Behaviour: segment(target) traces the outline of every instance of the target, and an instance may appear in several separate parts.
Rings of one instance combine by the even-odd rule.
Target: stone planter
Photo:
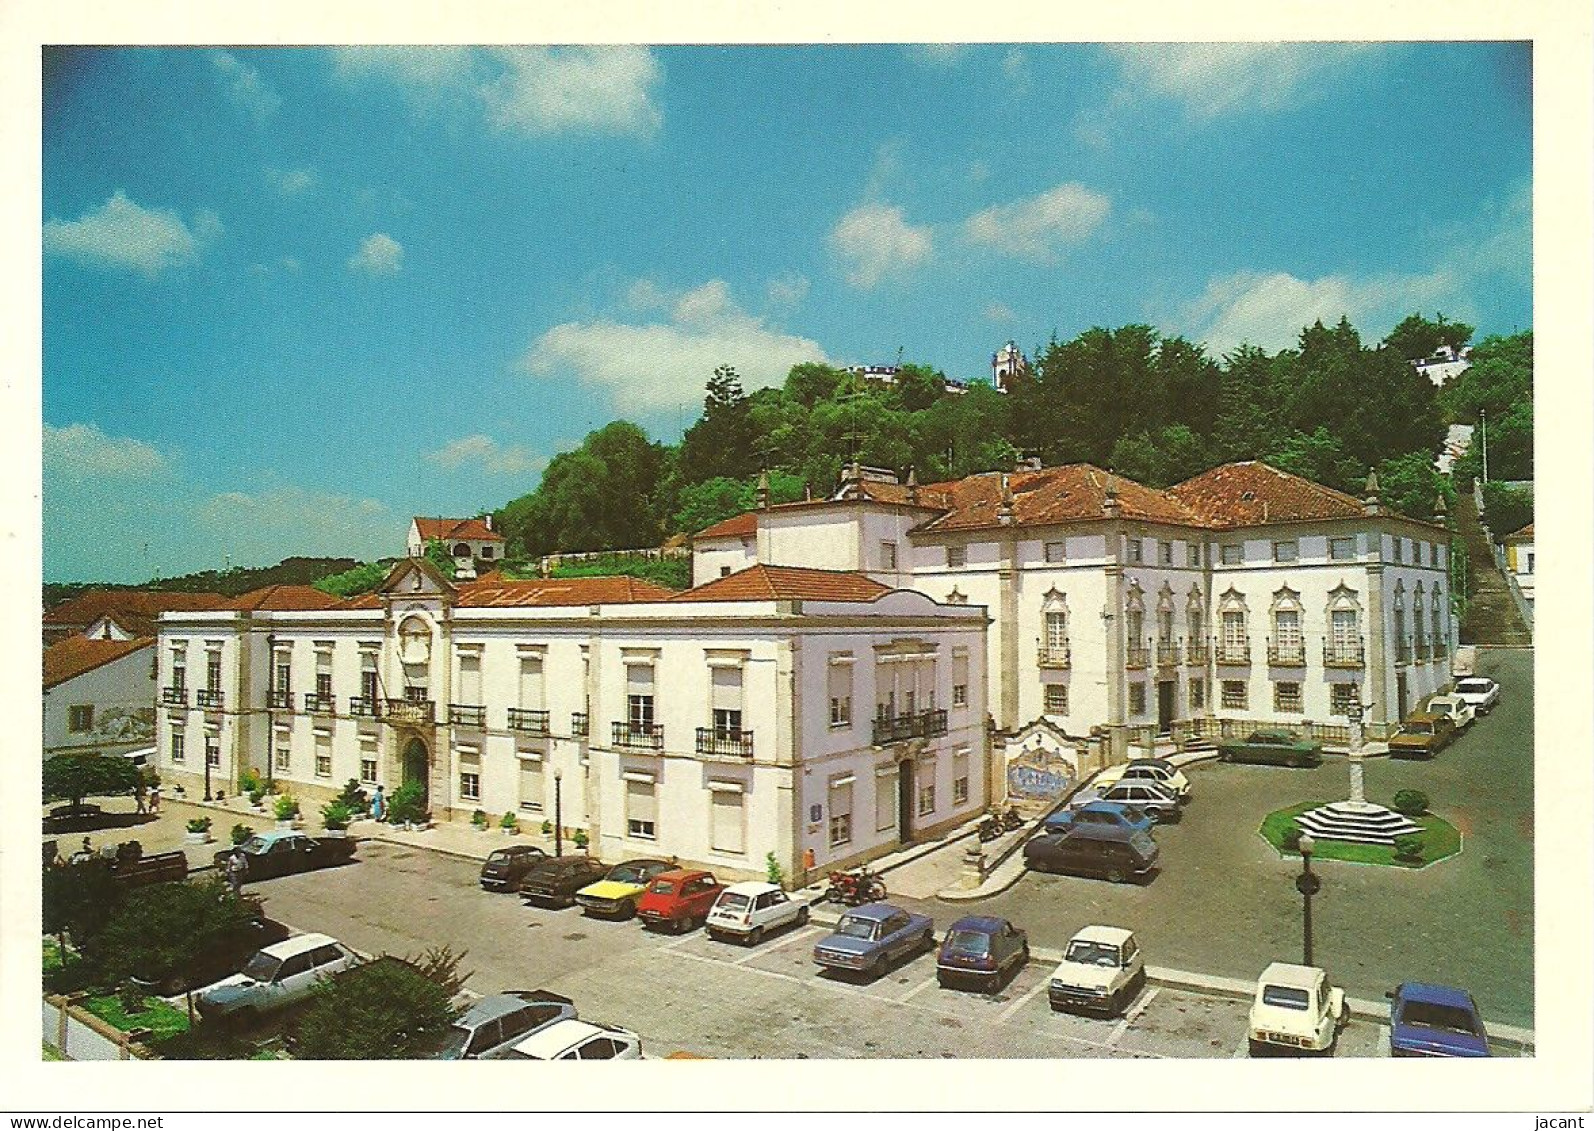
[[[298,823],[296,819],[291,818],[287,819],[276,819],[275,826],[278,831],[290,831],[297,827]]]
[[[208,831],[200,832],[191,832],[185,832],[185,842],[191,844],[202,845],[212,842],[212,836]]]
[[[348,829],[343,829],[323,828],[321,835],[323,838],[332,839],[343,839],[348,837]]]

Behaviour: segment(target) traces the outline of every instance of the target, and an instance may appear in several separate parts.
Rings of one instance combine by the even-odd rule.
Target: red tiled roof
[[[871,601],[892,590],[861,573],[758,564],[678,594],[672,600],[683,602],[780,600]]]
[[[504,542],[502,535],[490,529],[482,518],[457,519],[453,518],[431,518],[416,516],[413,520],[422,541],[430,541],[431,539]]]
[[[341,606],[345,604],[343,600],[310,586],[300,585],[274,585],[248,592],[221,604],[218,608],[248,611],[319,611]]]
[[[1362,500],[1254,460],[1219,466],[1170,488],[1166,493],[1200,516],[1206,525],[1221,528],[1357,517],[1364,515]]]
[[[723,520],[693,535],[694,540],[727,537],[744,537],[755,533],[757,524],[757,511],[749,511],[731,518]]]
[[[555,607],[634,603],[661,601],[674,597],[677,592],[644,580],[624,575],[574,578],[559,578],[463,583],[458,586],[460,607]]]
[[[1525,542],[1534,540],[1534,524],[1530,523],[1520,529],[1506,536],[1504,542]]]
[[[919,506],[928,509],[946,509],[950,507],[952,493],[960,481],[952,481],[911,487],[905,484],[865,479],[847,485],[842,496],[843,501],[859,499],[891,505]]]
[[[1013,526],[1033,526],[1104,518],[1109,481],[1117,493],[1119,517],[1189,526],[1203,525],[1189,508],[1169,495],[1087,464],[1074,464],[1055,468],[1008,473],[1006,477],[1013,497]],[[1002,504],[1001,473],[984,473],[961,480],[920,489],[945,494],[948,512],[921,525],[918,530],[932,532],[999,526],[998,514]]]
[[[205,592],[166,592],[118,589],[97,589],[88,591],[58,605],[43,615],[44,624],[88,626],[105,615],[112,615],[120,624],[126,624],[129,617],[151,620],[162,612],[212,608],[226,600],[221,594]]]
[[[153,645],[155,640],[148,638],[119,641],[70,636],[45,649],[43,656],[43,688],[49,689],[87,672]]]

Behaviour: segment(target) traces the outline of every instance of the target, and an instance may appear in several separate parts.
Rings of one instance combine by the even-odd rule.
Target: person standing
[[[148,813],[146,801],[146,787],[144,782],[140,780],[135,787],[134,794],[137,814],[144,814]]]
[[[235,848],[226,866],[226,875],[234,896],[241,896],[242,884],[248,870],[248,864],[241,848]]]
[[[371,803],[370,810],[372,818],[379,823],[385,819],[386,804],[383,785],[377,784]]]
[[[147,804],[147,812],[152,815],[158,813],[160,797],[160,787],[158,783],[153,783],[149,789]]]

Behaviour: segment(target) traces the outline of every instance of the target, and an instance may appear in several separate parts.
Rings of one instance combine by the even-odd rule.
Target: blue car
[[[1467,991],[1445,986],[1407,981],[1387,994],[1390,1001],[1390,1043],[1392,1056],[1457,1057],[1489,1057],[1487,1035],[1475,1002]]]
[[[987,992],[994,992],[1010,972],[1015,972],[1028,963],[1030,956],[1026,933],[1005,918],[986,916],[969,916],[956,921],[947,932],[938,954],[937,975],[940,986],[946,988],[960,982],[972,982]]]
[[[854,909],[842,916],[834,933],[821,940],[814,948],[812,961],[823,967],[862,973],[869,977],[878,977],[893,962],[902,957],[929,949],[933,944],[933,921],[928,917],[907,911],[886,903],[872,903]]]
[[[1155,822],[1146,812],[1134,806],[1118,802],[1099,800],[1090,800],[1082,805],[1061,810],[1047,817],[1044,824],[1045,833],[1066,833],[1079,829],[1090,829],[1105,826],[1131,832],[1149,832]]]

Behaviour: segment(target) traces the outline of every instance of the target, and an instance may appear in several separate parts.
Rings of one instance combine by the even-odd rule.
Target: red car
[[[648,885],[637,905],[637,915],[644,926],[666,927],[675,933],[690,930],[704,922],[712,905],[724,888],[711,873],[703,871],[675,870],[657,875]]]

